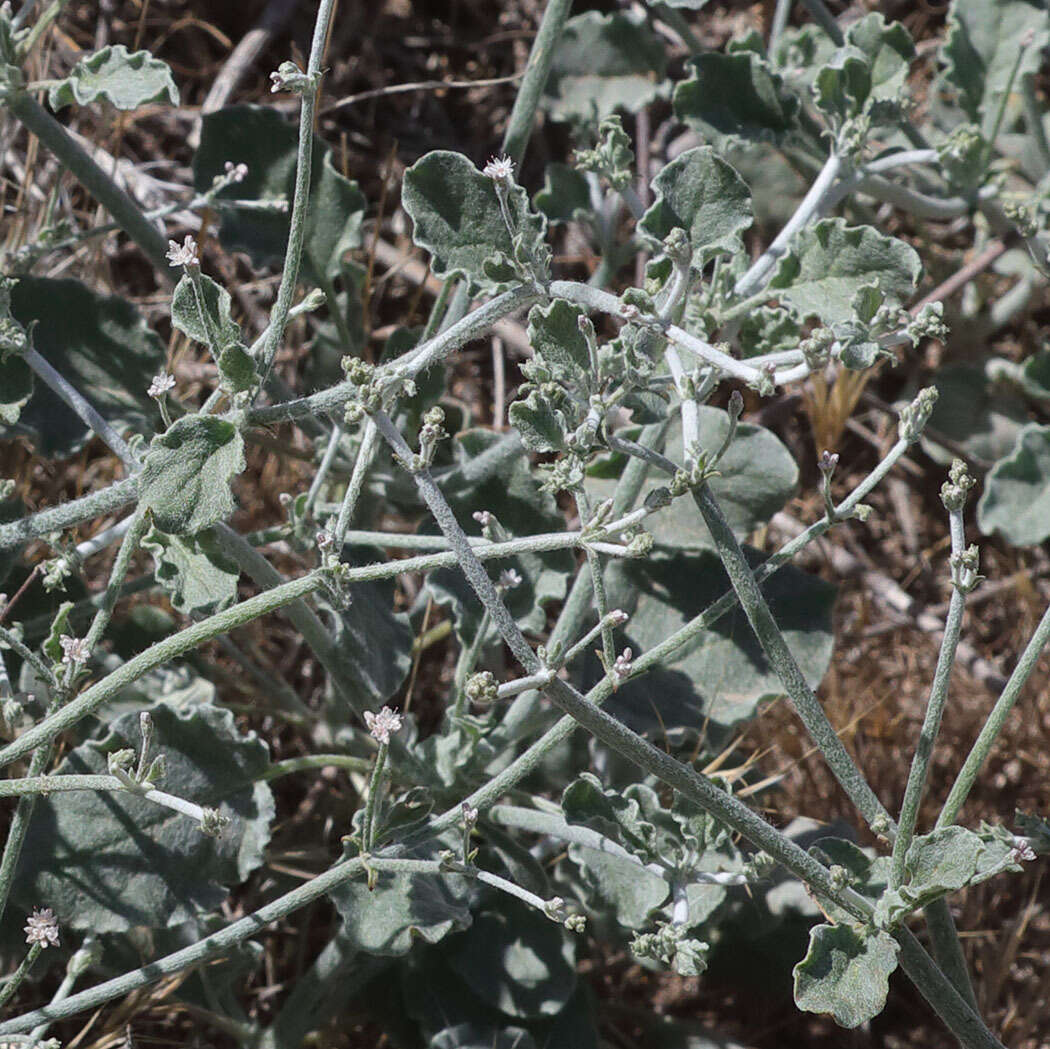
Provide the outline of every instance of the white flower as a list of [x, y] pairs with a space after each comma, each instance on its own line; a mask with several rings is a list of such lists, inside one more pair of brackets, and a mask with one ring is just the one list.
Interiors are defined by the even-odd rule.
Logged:
[[477, 808], [471, 808], [465, 801], [461, 807], [462, 815], [465, 826], [469, 829], [476, 825], [479, 813]]
[[326, 531], [320, 531], [316, 533], [315, 539], [317, 547], [322, 551], [326, 551], [332, 547], [334, 543], [334, 536], [330, 533]]
[[30, 945], [40, 945], [43, 949], [52, 946], [59, 946], [59, 932], [57, 920], [49, 907], [42, 909], [35, 909], [27, 921], [24, 931], [26, 935], [26, 943]]
[[376, 741], [384, 745], [389, 744], [391, 733], [395, 733], [401, 729], [403, 721], [402, 716], [385, 705], [377, 714], [370, 711], [364, 711], [364, 719], [369, 732]]
[[172, 267], [197, 265], [198, 259], [198, 245], [191, 235], [187, 234], [181, 247], [175, 240], [169, 240], [169, 249], [165, 256]]
[[226, 161], [224, 165], [224, 169], [227, 176], [232, 183], [239, 183], [244, 181], [248, 173], [248, 166], [244, 163], [235, 163], [231, 161]]
[[608, 614], [609, 623], [614, 626], [621, 625], [627, 622], [630, 617], [628, 613], [621, 609], [613, 609]]
[[523, 581], [521, 576], [515, 569], [507, 569], [500, 572], [499, 583], [500, 587], [507, 590], [512, 589], [520, 585]]
[[1015, 837], [1014, 842], [1014, 846], [1011, 851], [1010, 856], [1011, 861], [1017, 864], [1024, 862], [1030, 862], [1036, 859], [1036, 854], [1027, 838], [1019, 837]]
[[67, 635], [63, 635], [58, 639], [63, 652], [62, 663], [68, 665], [72, 665], [85, 662], [91, 654], [86, 639], [80, 639]]
[[161, 397], [175, 386], [176, 381], [174, 376], [165, 372], [161, 372], [154, 376], [147, 392], [150, 397], [155, 399]]
[[499, 183], [509, 183], [513, 178], [514, 167], [512, 159], [505, 155], [500, 157], [492, 157], [484, 168], [482, 173], [493, 181]]

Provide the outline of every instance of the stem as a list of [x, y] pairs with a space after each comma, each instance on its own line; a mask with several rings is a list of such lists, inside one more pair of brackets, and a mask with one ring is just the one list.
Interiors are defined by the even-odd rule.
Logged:
[[17, 970], [8, 980], [0, 990], [0, 1008], [4, 1007], [11, 999], [29, 971], [36, 959], [44, 948], [38, 943], [33, 943]]
[[172, 283], [166, 252], [167, 244], [165, 237], [144, 216], [136, 202], [115, 183], [52, 116], [27, 94], [16, 93], [8, 99], [8, 107], [14, 116], [47, 147], [50, 151], [77, 179], [84, 187], [113, 217], [149, 259], [163, 280]]
[[845, 41], [841, 28], [825, 5], [822, 0], [802, 0], [804, 6], [813, 18], [829, 37], [837, 47], [842, 47]]
[[302, 771], [308, 771], [332, 767], [343, 769], [349, 772], [364, 773], [371, 770], [373, 763], [367, 759], [344, 754], [313, 754], [272, 763], [259, 779], [266, 782]]
[[120, 458], [131, 473], [136, 472], [140, 465], [125, 442], [99, 414], [93, 406], [58, 372], [34, 348], [28, 348], [22, 356], [29, 366], [62, 401]]
[[780, 678], [791, 702], [810, 735], [821, 751], [833, 774], [869, 825], [878, 825], [883, 835], [892, 821], [832, 726], [788, 647], [758, 586], [735, 537], [707, 484], [694, 491], [693, 495], [742, 607], [764, 652]]
[[572, 6], [572, 0], [548, 0], [535, 38], [532, 45], [523, 79], [519, 87], [503, 140], [502, 151], [513, 160], [516, 167], [521, 164], [543, 92], [547, 82], [554, 53], [561, 37]]
[[761, 288], [778, 260], [787, 252], [791, 239], [819, 212], [843, 169], [843, 159], [833, 152], [824, 164], [819, 174], [795, 212], [772, 243], [736, 283], [734, 294], [742, 298], [750, 297]]
[[333, 427], [323, 458], [309, 488], [304, 509], [304, 518], [312, 516], [314, 507], [320, 494], [321, 489], [335, 459], [344, 430], [341, 423], [336, 423]]
[[952, 825], [977, 779], [979, 773], [1006, 721], [1037, 663], [1041, 653], [1050, 638], [1050, 607], [1048, 607], [1014, 669], [1007, 683], [977, 738], [956, 779], [936, 823], [936, 828]]
[[217, 636], [278, 609], [322, 588], [324, 576], [319, 572], [312, 573], [252, 597], [183, 630], [161, 641], [124, 663], [117, 669], [87, 689], [65, 707], [47, 717], [0, 750], [0, 767], [4, 767], [53, 739], [95, 711], [98, 707], [149, 671]]
[[[923, 722], [912, 760], [898, 823], [898, 834], [893, 846], [890, 887], [896, 889], [904, 880], [906, 854], [913, 837], [933, 750], [948, 694], [951, 675], [961, 631], [965, 602], [965, 595], [961, 586], [955, 585], [952, 590], [939, 656]], [[953, 558], [960, 558], [964, 549], [962, 510], [950, 511], [951, 554]]]
[[337, 552], [341, 550], [346, 539], [347, 531], [352, 518], [369, 469], [374, 459], [378, 444], [378, 436], [373, 422], [369, 419], [365, 424], [352, 474], [340, 506], [334, 534], [334, 545]]
[[362, 853], [366, 855], [370, 853], [374, 842], [375, 819], [388, 752], [388, 745], [380, 743], [369, 782], [362, 828]]
[[[288, 239], [282, 275], [275, 304], [271, 313], [269, 334], [262, 360], [262, 380], [259, 388], [264, 387], [282, 341], [298, 278], [305, 238], [312, 171], [313, 129], [325, 47], [336, 0], [319, 0], [306, 73], [310, 83], [301, 96], [296, 172]], [[332, 309], [339, 308], [333, 301]]]

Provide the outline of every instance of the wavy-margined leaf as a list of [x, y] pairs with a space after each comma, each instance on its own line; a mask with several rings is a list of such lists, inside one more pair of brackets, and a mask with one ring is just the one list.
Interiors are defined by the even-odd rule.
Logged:
[[[245, 251], [256, 266], [283, 262], [287, 248], [290, 208], [294, 193], [298, 130], [271, 108], [245, 105], [228, 107], [203, 117], [200, 145], [193, 159], [194, 183], [198, 193], [208, 190], [227, 162], [248, 165], [245, 180], [227, 187], [218, 194], [221, 218], [219, 240], [228, 251]], [[362, 244], [362, 224], [366, 203], [359, 187], [336, 170], [328, 147], [315, 139], [311, 172], [311, 189], [303, 254], [304, 275], [316, 284], [339, 277], [344, 255]], [[283, 204], [286, 210], [245, 205], [235, 206], [231, 201], [259, 201]]]
[[140, 504], [151, 511], [155, 523], [161, 531], [178, 536], [195, 534], [225, 519], [235, 509], [231, 482], [245, 467], [243, 438], [234, 423], [214, 416], [190, 415], [177, 420], [165, 433], [154, 438], [143, 464], [140, 483]]
[[187, 615], [194, 612], [213, 613], [235, 602], [240, 571], [237, 565], [224, 555], [210, 533], [206, 530], [195, 535], [173, 536], [154, 528], [142, 539], [142, 546], [152, 554], [155, 566], [155, 577], [168, 591], [173, 607]]
[[87, 105], [100, 99], [120, 110], [133, 110], [146, 103], [166, 101], [173, 106], [179, 105], [179, 93], [169, 66], [146, 51], [129, 52], [125, 46], [120, 44], [106, 47], [78, 61], [68, 76], [49, 89], [49, 102], [52, 109], [58, 110], [69, 104]]
[[847, 43], [861, 52], [865, 57], [868, 66], [870, 83], [868, 98], [877, 101], [894, 99], [905, 84], [910, 65], [915, 56], [914, 43], [906, 27], [900, 22], [887, 23], [882, 15], [876, 12], [863, 17], [849, 27], [846, 34]]
[[560, 1012], [574, 992], [576, 984], [574, 941], [559, 925], [522, 903], [503, 897], [496, 909], [484, 911], [466, 932], [448, 943], [443, 952], [448, 965], [482, 1001], [509, 1016], [527, 1020], [553, 1016]]
[[[504, 219], [492, 180], [484, 175], [462, 154], [442, 150], [429, 152], [404, 173], [402, 203], [413, 222], [413, 241], [431, 253], [431, 269], [437, 276], [448, 277], [459, 275], [466, 277], [474, 288], [491, 293], [503, 289], [515, 275], [509, 263], [515, 256], [516, 248]], [[542, 246], [546, 227], [545, 217], [531, 210], [527, 194], [521, 186], [513, 185], [508, 196], [508, 212], [521, 240], [520, 248], [530, 255]]]
[[947, 826], [915, 838], [909, 847], [905, 860], [906, 882], [902, 888], [912, 899], [923, 900], [960, 889], [970, 882], [977, 869], [978, 859], [985, 846], [980, 837], [968, 829], [957, 826]]
[[[253, 734], [241, 734], [230, 712], [204, 705], [178, 712], [161, 703], [151, 709], [155, 730], [152, 754], [163, 753], [167, 768], [158, 788], [202, 806], [216, 808], [231, 820], [218, 838], [203, 835], [194, 819], [127, 792], [96, 793], [91, 791], [53, 794], [39, 803], [28, 833], [15, 883], [14, 895], [27, 909], [46, 900], [64, 927], [96, 933], [124, 931], [135, 926], [164, 927], [178, 924], [219, 906], [227, 895], [227, 887], [240, 883], [262, 862], [274, 808], [270, 790], [260, 779], [268, 765], [268, 748]], [[65, 758], [55, 774], [108, 774], [107, 753], [142, 746], [138, 713], [130, 713], [113, 722], [107, 739], [83, 743]]]
[[737, 172], [709, 147], [697, 147], [680, 155], [658, 173], [653, 182], [655, 201], [639, 222], [640, 229], [661, 241], [677, 226], [688, 234], [693, 268], [700, 269], [711, 259], [719, 255], [734, 254], [742, 249], [741, 233], [751, 225], [752, 217], [750, 191]]
[[864, 287], [876, 285], [890, 301], [903, 302], [913, 293], [921, 271], [921, 262], [915, 250], [901, 240], [885, 236], [870, 226], [848, 227], [844, 220], [836, 218], [823, 220], [801, 231], [794, 240], [788, 252], [781, 260], [767, 290], [776, 291], [779, 299], [804, 317], [815, 316], [827, 325], [850, 320], [855, 296]]
[[783, 89], [781, 77], [758, 55], [749, 51], [730, 54], [707, 52], [691, 59], [692, 77], [678, 84], [674, 93], [675, 116], [712, 137], [732, 136], [751, 141], [780, 142], [795, 128], [798, 99]]
[[663, 43], [650, 29], [643, 18], [621, 13], [609, 14], [589, 11], [568, 20], [556, 46], [547, 86], [546, 106], [554, 120], [581, 120], [596, 123], [618, 109], [635, 112], [660, 96], [666, 71], [666, 50]]
[[462, 876], [379, 872], [374, 888], [370, 890], [364, 877], [345, 882], [329, 893], [343, 921], [344, 933], [358, 951], [387, 957], [405, 955], [417, 939], [433, 945], [454, 930], [468, 928], [472, 919], [467, 902], [467, 882]]
[[986, 478], [983, 492], [978, 505], [978, 523], [985, 535], [998, 531], [1010, 544], [1029, 547], [1042, 542], [1050, 535], [1050, 427], [1033, 423], [1019, 430], [1012, 452], [997, 462]]
[[[782, 683], [763, 653], [743, 613], [737, 608], [675, 652], [665, 665], [623, 685], [607, 702], [607, 708], [637, 731], [660, 733], [682, 727], [698, 730], [708, 721], [727, 726], [752, 716], [759, 702], [782, 693]], [[641, 563], [627, 562], [611, 582], [610, 604], [632, 613], [623, 631], [635, 654], [647, 652], [690, 621], [731, 588], [717, 555], [711, 549], [651, 556]], [[763, 592], [790, 648], [812, 688], [817, 686], [827, 668], [833, 648], [832, 613], [836, 590], [833, 585], [787, 565], [763, 585]], [[765, 559], [760, 552], [745, 547], [748, 562], [753, 566]]]
[[[1045, 4], [1037, 0], [958, 0], [950, 6], [948, 17], [948, 34], [939, 54], [946, 67], [941, 81], [957, 94], [959, 105], [973, 123], [979, 124], [986, 135], [991, 132], [1004, 92], [1008, 90], [1015, 73], [1018, 78], [1038, 71], [1042, 60], [1041, 54], [1050, 37]], [[1023, 45], [1030, 34], [1028, 46]]]
[[805, 1011], [831, 1014], [842, 1027], [854, 1028], [878, 1015], [884, 1009], [888, 990], [888, 979], [897, 966], [898, 944], [889, 934], [879, 930], [854, 927], [848, 924], [831, 925], [819, 924], [811, 931], [809, 949], [806, 956], [794, 969], [794, 994], [796, 1005]]
[[[11, 291], [12, 316], [25, 328], [34, 322], [33, 343], [42, 356], [84, 396], [118, 432], [128, 427], [143, 433], [152, 430], [157, 408], [146, 393], [153, 376], [165, 366], [165, 345], [146, 325], [138, 311], [125, 299], [97, 295], [78, 281], [23, 276]], [[66, 457], [82, 447], [92, 432], [45, 384], [39, 382], [20, 415], [19, 426], [27, 428], [39, 453], [48, 457]]]

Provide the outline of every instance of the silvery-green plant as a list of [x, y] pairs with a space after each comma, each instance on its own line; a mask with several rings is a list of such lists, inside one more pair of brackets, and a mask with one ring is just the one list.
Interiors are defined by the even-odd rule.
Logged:
[[[47, 946], [76, 950], [52, 1002], [0, 1022], [0, 1033], [40, 1041], [51, 1024], [217, 958], [184, 993], [243, 1044], [292, 1047], [375, 978], [404, 988], [374, 1001], [377, 1018], [402, 1007], [421, 1045], [597, 1044], [591, 1007], [574, 974], [578, 938], [591, 933], [628, 945], [644, 964], [701, 975], [717, 930], [746, 892], [793, 878], [824, 915], [795, 969], [795, 1003], [853, 1028], [880, 1013], [898, 967], [967, 1049], [1001, 1045], [980, 1018], [947, 898], [1050, 850], [1050, 827], [1020, 813], [1013, 828], [955, 822], [1050, 633], [1044, 614], [931, 827], [918, 820], [969, 594], [982, 578], [962, 520], [974, 473], [957, 460], [941, 493], [951, 535], [950, 599], [939, 659], [900, 812], [889, 812], [841, 741], [813, 692], [830, 659], [832, 587], [789, 563], [815, 538], [871, 512], [863, 500], [918, 441], [934, 455], [946, 435], [989, 468], [977, 523], [1021, 544], [1045, 539], [1049, 434], [946, 369], [953, 414], [926, 388], [900, 407], [896, 444], [846, 497], [833, 498], [837, 454], [821, 450], [823, 517], [766, 558], [742, 542], [783, 507], [799, 480], [795, 460], [773, 432], [743, 420], [743, 388], [765, 399], [817, 372], [863, 371], [928, 337], [947, 338], [939, 301], [909, 311], [923, 270], [916, 249], [871, 224], [876, 204], [931, 222], [969, 218], [979, 238], [999, 237], [1026, 294], [965, 308], [986, 325], [1005, 325], [1045, 278], [1049, 146], [1034, 80], [1048, 36], [1046, 7], [1027, 0], [955, 0], [924, 125], [914, 123], [906, 83], [916, 53], [906, 29], [873, 13], [843, 29], [817, 0], [805, 4], [815, 24], [789, 30], [790, 3], [780, 0], [769, 40], [752, 33], [716, 53], [698, 44], [688, 3], [653, 4], [642, 14], [571, 14], [567, 0], [549, 0], [502, 146], [487, 163], [439, 149], [406, 171], [401, 203], [444, 288], [424, 329], [399, 328], [376, 364], [365, 359], [358, 264], [367, 201], [313, 134], [333, 0], [320, 0], [307, 68], [281, 63], [272, 90], [300, 96], [297, 130], [268, 107], [235, 106], [204, 117], [191, 191], [167, 208], [145, 214], [43, 106], [178, 104], [172, 72], [149, 53], [108, 46], [49, 83], [27, 82], [25, 61], [62, 5], [0, 9], [0, 102], [112, 216], [113, 224], [84, 230], [52, 213], [36, 240], [4, 258], [0, 297], [0, 423], [44, 457], [67, 456], [96, 434], [120, 461], [123, 479], [66, 503], [27, 514], [5, 481], [0, 529], [0, 699], [6, 732], [0, 764], [24, 774], [0, 782], [17, 804], [0, 861], [0, 906], [29, 946], [1, 994], [7, 1002]], [[708, 733], [749, 719], [763, 698], [784, 694], [880, 849], [831, 833], [816, 840], [775, 828], [695, 759]], [[329, 766], [345, 771], [360, 803], [345, 815], [343, 851], [324, 872], [224, 925], [218, 907], [267, 860], [275, 779]], [[171, 292], [171, 324], [210, 354], [219, 380], [200, 406], [184, 401], [157, 337], [127, 301], [35, 273], [42, 261], [117, 229], [133, 239]], [[230, 990], [260, 959], [250, 943], [263, 929], [328, 896], [340, 924], [265, 1030], [249, 1020]], [[525, 315], [531, 352], [505, 434], [482, 428], [445, 395], [446, 362], [511, 316]], [[245, 441], [282, 423], [297, 426], [316, 451], [311, 484], [281, 497], [286, 518], [244, 535], [227, 523], [247, 488]], [[165, 216], [208, 208], [218, 212], [220, 245], [282, 275], [267, 327], [246, 333], [192, 234], [167, 235]], [[412, 665], [413, 633], [431, 602], [445, 610], [458, 653], [439, 729], [427, 736], [396, 701]], [[246, 672], [258, 710], [295, 727], [314, 752], [282, 763], [220, 703], [207, 661], [183, 659], [213, 640]], [[276, 611], [287, 617], [324, 672], [324, 694], [304, 700], [232, 632]], [[752, 258], [744, 242], [755, 215], [748, 173], [786, 158], [810, 186], [766, 249]], [[667, 97], [689, 140], [654, 173], [639, 173], [623, 118]], [[579, 146], [531, 197], [517, 174], [538, 111], [570, 124]], [[310, 317], [316, 389], [290, 390], [273, 367], [295, 316]], [[560, 278], [551, 251], [562, 225], [588, 240], [599, 262], [588, 283]], [[1000, 361], [979, 374], [1034, 400], [1047, 397], [1046, 360]], [[79, 581], [87, 560], [118, 545], [105, 589], [89, 597]], [[159, 954], [143, 967], [124, 966], [129, 931], [151, 928]], [[661, 28], [690, 52], [686, 74], [671, 82]], [[308, 568], [287, 580], [264, 552], [278, 541]], [[421, 579], [417, 606], [396, 612], [392, 580]], [[149, 605], [118, 615], [124, 596], [165, 593], [176, 616]], [[79, 545], [68, 531], [106, 514], [121, 520]], [[392, 512], [421, 524], [411, 535], [369, 529]], [[981, 412], [1006, 418], [991, 444], [968, 420]], [[638, 256], [647, 258], [642, 284], [622, 289]], [[137, 551], [149, 553], [154, 571], [133, 578]]]

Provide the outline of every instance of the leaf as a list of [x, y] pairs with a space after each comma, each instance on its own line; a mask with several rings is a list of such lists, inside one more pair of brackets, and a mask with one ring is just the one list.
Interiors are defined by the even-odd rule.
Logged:
[[676, 116], [709, 137], [732, 136], [751, 141], [782, 142], [795, 127], [798, 100], [783, 89], [782, 80], [761, 57], [751, 52], [728, 54], [706, 52], [691, 59], [692, 77], [679, 83], [674, 92], [674, 108]]
[[560, 1012], [576, 988], [574, 941], [554, 922], [517, 900], [501, 897], [497, 909], [483, 912], [468, 931], [448, 943], [444, 953], [448, 965], [483, 1001], [511, 1017], [529, 1019], [553, 1016]]
[[[165, 367], [165, 345], [146, 325], [138, 311], [125, 299], [97, 295], [78, 281], [23, 276], [12, 289], [11, 306], [14, 317], [27, 328], [34, 321], [33, 338], [35, 347], [116, 430], [152, 431], [158, 413], [146, 392], [154, 375]], [[39, 383], [22, 412], [20, 424], [29, 430], [38, 451], [45, 457], [67, 457], [82, 447], [92, 432], [44, 383]]]
[[648, 925], [651, 912], [665, 903], [670, 895], [670, 888], [666, 880], [627, 858], [576, 844], [568, 846], [568, 856], [580, 869], [584, 884], [598, 901], [588, 900], [588, 909], [595, 909], [599, 902], [610, 908], [617, 923], [627, 929], [642, 929]]
[[775, 274], [767, 287], [770, 292], [776, 291], [781, 302], [796, 310], [802, 317], [817, 316], [826, 325], [851, 319], [853, 298], [864, 286], [877, 285], [890, 301], [903, 302], [913, 293], [921, 271], [921, 262], [916, 252], [901, 240], [884, 236], [870, 226], [848, 227], [844, 220], [836, 218], [823, 220], [802, 230], [795, 239], [790, 250], [780, 261]]
[[471, 913], [466, 903], [467, 883], [462, 876], [379, 872], [374, 889], [370, 890], [364, 878], [345, 882], [329, 893], [343, 921], [345, 934], [358, 951], [386, 957], [405, 955], [417, 939], [434, 944], [453, 931], [467, 928], [471, 923]]
[[733, 255], [744, 249], [740, 234], [752, 224], [750, 191], [736, 171], [709, 147], [697, 147], [682, 154], [661, 170], [653, 180], [655, 201], [640, 220], [640, 229], [661, 241], [676, 227], [686, 230], [692, 251], [692, 267], [698, 270], [718, 255]]
[[156, 578], [168, 592], [174, 609], [188, 615], [197, 612], [210, 614], [225, 608], [236, 600], [240, 571], [237, 565], [225, 557], [213, 537], [207, 530], [184, 538], [169, 535], [154, 527], [142, 540], [142, 546], [153, 555]]
[[[245, 251], [257, 267], [283, 262], [287, 249], [290, 208], [294, 195], [298, 130], [271, 108], [245, 105], [229, 107], [203, 116], [200, 145], [193, 158], [194, 184], [198, 192], [210, 190], [214, 178], [223, 175], [226, 162], [247, 164], [248, 172], [244, 180], [224, 188], [217, 196], [221, 217], [219, 239], [227, 251]], [[366, 203], [356, 183], [336, 172], [328, 146], [315, 139], [311, 171], [311, 187], [303, 254], [304, 274], [316, 285], [340, 276], [344, 255], [362, 244], [362, 224]], [[231, 205], [236, 200], [283, 202], [287, 210]]]
[[[206, 275], [202, 274], [197, 278], [201, 283], [203, 303], [204, 319], [201, 314], [201, 307], [198, 303], [193, 281], [189, 275], [183, 275], [173, 293], [171, 312], [172, 326], [196, 341], [211, 348], [218, 354], [225, 347], [240, 341], [240, 327], [233, 319], [231, 313], [231, 298], [228, 291]], [[215, 347], [210, 347], [209, 327], [215, 332], [219, 344]]]
[[[782, 683], [763, 653], [743, 613], [737, 608], [678, 650], [660, 668], [624, 685], [607, 701], [607, 709], [636, 730], [660, 735], [679, 726], [700, 730], [707, 720], [727, 727], [752, 716], [759, 702], [783, 693]], [[623, 632], [636, 655], [655, 647], [731, 589], [719, 559], [712, 550], [651, 556], [643, 562], [628, 562], [609, 595], [611, 607], [623, 607], [632, 614]], [[763, 585], [763, 592], [790, 648], [812, 688], [817, 686], [826, 670], [833, 650], [832, 611], [836, 590], [831, 584], [786, 565]], [[765, 559], [760, 552], [744, 547], [749, 564], [753, 566]]]
[[837, 50], [816, 76], [814, 83], [814, 100], [819, 109], [840, 121], [862, 113], [871, 89], [870, 69], [863, 53], [856, 48], [847, 46]]
[[955, 456], [955, 451], [938, 443], [934, 434], [942, 435], [961, 447], [967, 454], [989, 466], [1011, 453], [1028, 418], [1027, 403], [1008, 385], [994, 381], [990, 375], [991, 368], [977, 364], [950, 364], [938, 370], [932, 379], [939, 397], [929, 421], [929, 431], [921, 438], [923, 449], [936, 461], [947, 466]]
[[956, 826], [945, 826], [926, 835], [918, 836], [910, 844], [905, 860], [905, 870], [909, 880], [900, 888], [901, 896], [919, 905], [962, 888], [970, 882], [976, 872], [979, 859], [985, 847], [979, 836], [968, 829]]
[[897, 968], [898, 944], [887, 932], [869, 929], [858, 929], [846, 924], [833, 925], [819, 924], [811, 930], [808, 954], [794, 969], [794, 994], [796, 1005], [805, 1011], [832, 1014], [837, 1023], [846, 1028], [854, 1028], [878, 1015], [884, 1009], [888, 990], [888, 977]]
[[[505, 223], [492, 180], [484, 175], [463, 154], [447, 151], [431, 151], [405, 172], [402, 191], [402, 203], [413, 222], [413, 241], [431, 253], [431, 268], [435, 275], [446, 278], [461, 274], [469, 280], [473, 288], [492, 293], [505, 288], [514, 271], [505, 272], [506, 262], [514, 257], [515, 248]], [[529, 245], [539, 245], [543, 240], [546, 224], [544, 217], [530, 211], [527, 193], [516, 184], [509, 193], [508, 208], [516, 228], [524, 232]]]
[[865, 57], [868, 66], [870, 84], [868, 98], [875, 101], [894, 100], [906, 83], [908, 73], [916, 52], [913, 40], [906, 27], [900, 21], [887, 24], [881, 13], [871, 13], [851, 25], [846, 34], [848, 44], [859, 50]]
[[18, 421], [23, 408], [33, 394], [34, 385], [32, 371], [22, 358], [13, 354], [5, 360], [0, 360], [0, 426], [14, 426]]
[[[1004, 92], [1008, 90], [1016, 66], [1018, 79], [1013, 83], [1014, 91], [1018, 89], [1021, 77], [1038, 72], [1041, 64], [1041, 53], [1049, 39], [1045, 3], [1025, 0], [955, 0], [949, 9], [948, 20], [949, 31], [939, 55], [946, 66], [941, 82], [956, 91], [959, 104], [972, 122], [980, 125], [986, 136], [991, 133]], [[1030, 45], [1024, 49], [1022, 42], [1028, 34], [1032, 34]]]
[[[194, 820], [128, 792], [75, 792], [54, 794], [39, 803], [28, 832], [15, 885], [15, 896], [27, 910], [45, 899], [63, 927], [95, 933], [122, 932], [137, 926], [162, 927], [177, 925], [218, 907], [228, 895], [227, 887], [243, 882], [262, 862], [274, 808], [270, 790], [260, 779], [268, 765], [267, 747], [252, 733], [241, 735], [230, 712], [205, 705], [179, 712], [161, 703], [151, 709], [155, 730], [154, 748], [165, 756], [166, 770], [160, 789], [200, 805], [216, 808], [231, 820], [217, 839], [202, 834]], [[109, 735], [102, 741], [88, 741], [69, 753], [55, 774], [108, 774], [106, 754], [128, 747], [136, 750], [142, 745], [137, 711], [113, 721]]]
[[69, 76], [55, 84], [49, 89], [49, 104], [56, 111], [72, 103], [84, 106], [101, 99], [120, 110], [131, 111], [146, 103], [167, 101], [172, 106], [179, 106], [179, 93], [169, 66], [146, 51], [129, 52], [123, 44], [105, 48], [77, 62]]
[[254, 360], [241, 343], [233, 343], [225, 347], [221, 352], [217, 362], [222, 390], [234, 394], [250, 390], [259, 379]]
[[528, 336], [535, 353], [535, 360], [546, 372], [545, 380], [589, 391], [592, 381], [590, 374], [590, 355], [586, 339], [580, 329], [578, 321], [586, 315], [581, 308], [565, 300], [556, 298], [546, 307], [538, 305], [533, 307], [528, 316]]
[[178, 536], [195, 534], [228, 517], [235, 507], [230, 483], [245, 467], [243, 438], [234, 423], [214, 416], [190, 415], [177, 420], [165, 433], [154, 438], [144, 461], [140, 482], [140, 504], [152, 512], [155, 523], [160, 530]]
[[978, 504], [978, 523], [982, 532], [989, 535], [998, 531], [1008, 543], [1018, 546], [1032, 546], [1043, 542], [1050, 534], [1050, 427], [1032, 423], [1019, 430], [1013, 450], [997, 462], [986, 478], [984, 490]]
[[570, 823], [583, 825], [635, 850], [651, 850], [654, 844], [655, 828], [651, 822], [644, 819], [637, 800], [626, 796], [615, 790], [604, 790], [600, 780], [591, 773], [583, 773], [563, 791], [561, 803], [566, 820]]
[[[357, 686], [355, 710], [360, 714], [364, 709], [376, 709], [400, 687], [409, 672], [413, 634], [407, 614], [395, 612], [395, 586], [392, 580], [353, 584], [350, 606], [337, 610], [320, 596], [316, 599], [331, 619], [335, 656], [343, 669], [343, 677]], [[381, 553], [371, 548], [347, 548], [342, 552], [341, 560], [352, 565], [371, 564], [383, 560]]]
[[606, 15], [596, 11], [589, 11], [568, 20], [555, 49], [546, 90], [546, 104], [551, 117], [558, 121], [579, 120], [595, 124], [618, 109], [636, 112], [660, 96], [666, 72], [666, 54], [664, 44], [648, 27], [644, 18], [620, 13]]
[[583, 173], [565, 164], [553, 163], [546, 167], [544, 186], [534, 197], [535, 208], [547, 217], [549, 223], [553, 224], [588, 220], [593, 210], [587, 180]]

